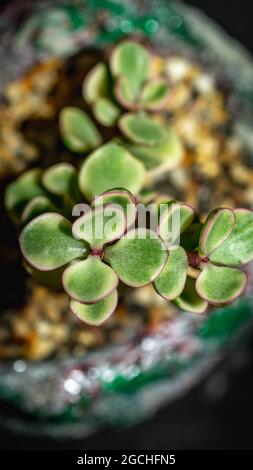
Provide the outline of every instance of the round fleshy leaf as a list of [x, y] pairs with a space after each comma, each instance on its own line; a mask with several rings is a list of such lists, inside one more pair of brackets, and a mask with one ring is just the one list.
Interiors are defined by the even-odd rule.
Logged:
[[28, 222], [39, 215], [44, 213], [47, 212], [55, 212], [56, 208], [52, 202], [51, 203], [50, 199], [45, 196], [37, 196], [27, 203], [27, 204], [21, 215], [21, 221], [23, 224]]
[[246, 286], [247, 280], [247, 276], [242, 272], [236, 269], [228, 267], [219, 267], [211, 265], [208, 265], [201, 273], [198, 278], [196, 284], [196, 290], [201, 297], [211, 303], [217, 305], [222, 305], [231, 302], [242, 294]]
[[181, 310], [186, 311], [192, 313], [196, 313], [200, 314], [205, 312], [208, 306], [208, 302], [199, 296], [196, 290], [196, 280], [191, 277], [187, 277], [184, 289], [181, 295], [174, 302]]
[[41, 181], [42, 169], [32, 169], [19, 176], [15, 181], [8, 185], [5, 194], [5, 205], [7, 210], [11, 212], [16, 221], [18, 221], [27, 203], [28, 202], [35, 197], [40, 196], [45, 196], [45, 191], [41, 185]]
[[149, 110], [159, 110], [164, 106], [166, 101], [168, 97], [169, 89], [168, 81], [164, 79], [157, 79], [147, 83], [143, 90], [141, 97], [141, 106]]
[[90, 118], [83, 110], [73, 107], [65, 107], [60, 114], [60, 129], [63, 140], [65, 144], [71, 151], [75, 152], [80, 153], [92, 150], [102, 144], [102, 137], [99, 132]]
[[162, 239], [168, 243], [173, 245], [179, 241], [180, 234], [186, 230], [190, 226], [193, 221], [195, 215], [193, 209], [188, 205], [181, 202], [175, 201], [171, 201], [167, 206], [167, 208], [163, 210], [161, 216], [158, 228], [158, 232]]
[[129, 41], [125, 41], [119, 45], [115, 48], [111, 57], [110, 63], [110, 67], [112, 74], [116, 77], [123, 76], [127, 77], [131, 81], [142, 84], [148, 77], [150, 73], [150, 57], [148, 51], [141, 45], [134, 42]]
[[73, 165], [64, 162], [64, 163], [55, 164], [47, 169], [44, 173], [42, 177], [42, 181], [45, 188], [51, 193], [58, 196], [63, 196], [67, 194], [71, 194], [76, 193], [76, 189], [78, 184], [77, 177], [77, 173]]
[[139, 84], [135, 82], [131, 81], [126, 76], [122, 76], [120, 77], [119, 77], [116, 83], [115, 90], [115, 96], [120, 104], [125, 108], [135, 110], [139, 108], [138, 96], [140, 92]]
[[102, 299], [111, 293], [118, 285], [118, 278], [114, 271], [109, 266], [104, 263], [96, 256], [90, 256], [85, 260], [74, 263], [64, 271], [62, 280], [65, 291], [69, 294], [70, 297], [84, 303], [94, 303]]
[[83, 88], [82, 88], [84, 100], [89, 104], [94, 103], [98, 99], [102, 97], [106, 97], [108, 94], [109, 84], [109, 80], [108, 71], [105, 64], [100, 63], [93, 67], [86, 77], [83, 83]]
[[226, 240], [231, 233], [235, 224], [235, 216], [233, 210], [228, 208], [214, 209], [208, 216], [202, 228], [200, 236], [199, 247], [199, 255], [209, 255], [221, 244]]
[[114, 126], [121, 112], [120, 108], [107, 98], [101, 97], [95, 101], [93, 108], [92, 107], [95, 118], [105, 127], [110, 127]]
[[124, 283], [130, 286], [139, 287], [149, 284], [158, 276], [163, 268], [167, 258], [167, 252], [160, 238], [153, 232], [144, 228], [139, 228], [130, 231], [113, 246], [106, 248], [105, 253], [106, 259]]
[[122, 116], [119, 121], [119, 126], [122, 133], [131, 141], [138, 144], [150, 146], [154, 146], [162, 144], [165, 140], [166, 136], [165, 132], [162, 126], [147, 115], [141, 114], [127, 113]]
[[118, 189], [114, 189], [105, 192], [98, 196], [94, 198], [91, 204], [92, 207], [107, 206], [108, 204], [112, 204], [120, 207], [123, 209], [126, 219], [126, 227], [128, 228], [132, 226], [136, 220], [137, 214], [136, 200], [130, 192], [120, 188]]
[[134, 195], [138, 193], [143, 185], [145, 177], [145, 169], [141, 162], [136, 159], [124, 148], [114, 143], [108, 143], [97, 150], [86, 159], [81, 167], [79, 175], [79, 185], [82, 192], [87, 199], [90, 200], [95, 196], [116, 187], [122, 187], [128, 190]]
[[145, 166], [148, 170], [153, 170], [159, 169], [159, 171], [169, 171], [175, 168], [179, 165], [182, 160], [183, 156], [183, 147], [180, 141], [175, 132], [170, 128], [166, 133], [166, 137], [163, 143], [154, 147], [149, 147], [135, 144], [127, 143], [126, 145], [132, 154], [142, 161]]
[[118, 294], [116, 288], [110, 295], [99, 301], [93, 304], [86, 304], [73, 300], [70, 301], [70, 307], [72, 311], [78, 318], [86, 323], [94, 326], [98, 326], [105, 322], [112, 314], [115, 310], [117, 306], [118, 300]]
[[253, 212], [246, 209], [234, 209], [235, 219], [235, 225], [230, 235], [210, 256], [211, 261], [218, 264], [222, 264], [230, 266], [234, 266], [247, 263], [253, 259]]
[[19, 240], [22, 253], [26, 260], [34, 267], [42, 271], [49, 271], [60, 267], [77, 258], [86, 257], [88, 253], [87, 246], [82, 241], [74, 239], [72, 235], [72, 227], [70, 222], [65, 218], [59, 214], [55, 213], [46, 213], [37, 217], [27, 224], [21, 232]]
[[161, 273], [154, 282], [154, 286], [156, 290], [161, 296], [167, 300], [173, 300], [180, 296], [184, 288], [186, 280], [187, 275], [187, 271], [188, 265], [187, 256], [183, 248], [179, 247], [176, 249], [170, 251], [168, 258], [164, 267]]
[[74, 237], [80, 239], [85, 240], [93, 248], [101, 249], [104, 245], [120, 238], [126, 230], [126, 219], [124, 211], [122, 207], [111, 204], [106, 206], [100, 206], [96, 207], [92, 210], [86, 211], [84, 215], [77, 219], [73, 225], [72, 230]]

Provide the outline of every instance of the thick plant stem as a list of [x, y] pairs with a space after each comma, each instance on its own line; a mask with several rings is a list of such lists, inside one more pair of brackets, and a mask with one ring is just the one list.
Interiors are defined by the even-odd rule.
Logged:
[[201, 264], [204, 263], [208, 263], [209, 259], [208, 257], [200, 257], [196, 251], [192, 251], [194, 252], [187, 252], [188, 261], [190, 266], [196, 269], [199, 269]]
[[104, 255], [104, 251], [101, 249], [94, 249], [92, 250], [91, 251], [91, 256], [100, 257], [98, 258], [102, 259]]

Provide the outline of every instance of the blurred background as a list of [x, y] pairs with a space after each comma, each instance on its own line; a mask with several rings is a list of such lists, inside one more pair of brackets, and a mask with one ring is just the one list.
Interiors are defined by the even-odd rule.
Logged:
[[[240, 346], [207, 378], [185, 395], [178, 398], [169, 405], [158, 412], [155, 417], [131, 429], [106, 429], [88, 438], [70, 442], [62, 442], [47, 438], [38, 438], [34, 439], [10, 433], [0, 429], [0, 449], [80, 449], [92, 450], [103, 449], [143, 449], [147, 450], [196, 449], [253, 449], [253, 435], [252, 431], [253, 415], [252, 399], [253, 393], [253, 334], [247, 344]], [[253, 53], [252, 17], [253, 9], [252, 0], [242, 0], [238, 2], [230, 2], [214, 0], [190, 0], [189, 4], [197, 6], [203, 10], [229, 33], [240, 41]], [[1, 0], [1, 11], [8, 6], [9, 2]]]

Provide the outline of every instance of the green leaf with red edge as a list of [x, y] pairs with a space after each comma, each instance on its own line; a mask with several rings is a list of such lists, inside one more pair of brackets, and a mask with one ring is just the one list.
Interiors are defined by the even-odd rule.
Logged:
[[128, 191], [122, 188], [117, 188], [107, 191], [97, 196], [93, 199], [91, 203], [91, 207], [98, 207], [102, 205], [105, 206], [110, 205], [114, 205], [118, 206], [123, 209], [126, 219], [126, 224], [127, 228], [133, 225], [135, 221], [137, 216], [137, 212], [136, 201], [133, 195]]
[[65, 162], [53, 165], [47, 169], [45, 171], [42, 177], [42, 182], [45, 188], [51, 193], [57, 196], [65, 196], [66, 194], [70, 194], [76, 195], [76, 190], [78, 183], [77, 173], [73, 165]]
[[159, 275], [154, 282], [154, 286], [156, 290], [161, 296], [167, 300], [173, 300], [180, 296], [184, 288], [186, 280], [187, 274], [188, 264], [187, 257], [186, 253], [183, 248], [179, 247], [178, 248], [169, 252], [169, 255], [165, 265], [162, 271]]
[[81, 320], [86, 323], [94, 326], [98, 326], [105, 322], [112, 314], [115, 310], [117, 306], [118, 300], [118, 294], [116, 288], [111, 294], [99, 301], [93, 304], [86, 304], [73, 300], [70, 301], [70, 307], [73, 313]]
[[61, 135], [64, 142], [67, 147], [72, 151], [77, 153], [81, 153], [89, 151], [94, 149], [101, 145], [103, 140], [100, 133], [88, 115], [81, 109], [69, 106], [62, 109], [59, 120], [60, 128]]
[[233, 268], [227, 267], [220, 267], [209, 264], [201, 273], [198, 278], [196, 284], [196, 289], [199, 295], [205, 300], [215, 305], [223, 305], [231, 302], [241, 295], [246, 286], [247, 280], [247, 276], [243, 272]]
[[245, 209], [234, 209], [235, 219], [235, 225], [230, 235], [217, 249], [212, 252], [210, 258], [213, 263], [223, 265], [234, 266], [247, 263], [253, 260], [253, 211]]
[[165, 142], [166, 137], [166, 133], [161, 124], [160, 124], [153, 119], [147, 115], [142, 113], [126, 113], [120, 118], [119, 123], [119, 127], [124, 136], [131, 141], [137, 144], [154, 147], [155, 146], [160, 145]]
[[38, 168], [29, 170], [20, 176], [13, 182], [8, 185], [5, 194], [5, 207], [11, 214], [14, 218], [16, 222], [18, 222], [25, 207], [28, 202], [35, 197], [40, 196], [46, 196], [46, 192], [41, 185], [41, 181], [42, 169]]
[[108, 98], [100, 97], [102, 98], [97, 99], [92, 107], [93, 113], [95, 117], [99, 123], [106, 127], [111, 127], [115, 125], [119, 116], [121, 112], [120, 108]]
[[209, 255], [220, 245], [226, 240], [231, 233], [234, 227], [235, 223], [235, 216], [233, 210], [228, 208], [219, 208], [212, 211], [208, 216], [203, 226], [200, 234], [199, 247], [199, 252], [200, 256], [205, 255], [205, 256]]
[[35, 218], [24, 227], [19, 238], [21, 250], [24, 257], [32, 266], [42, 271], [50, 271], [58, 268], [77, 258], [86, 258], [89, 250], [84, 242], [74, 239], [72, 235], [72, 227], [70, 222], [65, 218], [59, 214], [55, 213], [45, 213]]
[[44, 213], [47, 212], [54, 212], [57, 210], [55, 205], [51, 202], [49, 198], [45, 196], [37, 196], [32, 199], [32, 200], [28, 202], [23, 211], [20, 220], [23, 224], [28, 222], [39, 215]]
[[200, 314], [205, 312], [208, 306], [208, 302], [199, 296], [197, 292], [195, 287], [196, 281], [194, 278], [188, 276], [185, 285], [184, 289], [182, 293], [174, 302], [180, 309], [187, 312]]
[[114, 245], [106, 248], [105, 251], [105, 259], [112, 267], [123, 282], [128, 285], [134, 287], [140, 287], [148, 284], [155, 280], [160, 273], [164, 266], [167, 258], [167, 252], [164, 245], [159, 237], [153, 232], [145, 228], [141, 228], [131, 230]]
[[122, 76], [126, 77], [131, 81], [137, 83], [141, 85], [150, 75], [150, 57], [149, 53], [146, 48], [139, 44], [135, 42], [131, 41], [124, 41], [115, 48], [112, 54], [110, 61], [110, 69], [114, 77]]
[[86, 77], [83, 83], [82, 91], [84, 100], [89, 104], [93, 104], [96, 100], [102, 97], [107, 97], [109, 93], [110, 84], [110, 80], [108, 71], [106, 65], [102, 63], [98, 63], [95, 67], [93, 67]]
[[144, 87], [140, 98], [141, 106], [142, 107], [151, 111], [160, 110], [165, 104], [169, 94], [169, 85], [167, 80], [161, 78], [159, 79], [155, 79], [147, 83]]
[[181, 142], [176, 134], [171, 128], [166, 131], [166, 137], [162, 144], [157, 145], [154, 147], [150, 147], [136, 144], [128, 142], [123, 144], [128, 148], [130, 152], [140, 160], [151, 173], [150, 174], [155, 176], [157, 168], [159, 172], [164, 171], [169, 171], [177, 167], [181, 162], [183, 158], [183, 147]]
[[117, 79], [114, 91], [115, 93], [115, 97], [121, 106], [127, 109], [133, 110], [137, 110], [140, 106], [139, 99], [140, 87], [139, 83], [131, 81], [127, 76], [121, 76]]
[[164, 208], [161, 215], [158, 228], [158, 232], [161, 237], [164, 241], [168, 242], [172, 245], [178, 241], [180, 234], [186, 230], [190, 226], [194, 219], [195, 214], [193, 208], [188, 205], [178, 201], [172, 201], [167, 204], [167, 208]]
[[118, 187], [124, 188], [135, 195], [139, 192], [143, 185], [146, 174], [144, 166], [123, 147], [113, 142], [109, 142], [98, 149], [89, 156], [84, 162], [81, 167], [79, 175], [79, 186], [82, 192], [87, 199], [90, 200], [95, 196], [113, 188]]
[[111, 204], [107, 204], [109, 205], [96, 207], [92, 210], [88, 210], [79, 218], [74, 223], [72, 229], [74, 236], [78, 239], [84, 240], [89, 243], [90, 246], [95, 249], [102, 249], [104, 245], [120, 238], [126, 230], [126, 217], [122, 207]]
[[90, 256], [87, 259], [74, 263], [65, 270], [63, 274], [63, 285], [65, 290], [71, 298], [84, 303], [94, 303], [109, 295], [118, 285], [118, 277], [111, 267], [107, 265], [96, 256]]

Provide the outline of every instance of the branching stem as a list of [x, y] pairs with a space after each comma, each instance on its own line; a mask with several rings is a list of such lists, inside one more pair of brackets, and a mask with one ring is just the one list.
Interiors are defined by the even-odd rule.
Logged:
[[196, 251], [192, 251], [194, 252], [187, 252], [188, 261], [190, 266], [196, 269], [200, 269], [199, 268], [202, 263], [207, 263], [209, 262], [209, 258], [207, 257], [200, 257]]
[[100, 257], [98, 258], [102, 259], [104, 255], [104, 251], [101, 249], [92, 249], [91, 251], [91, 255], [93, 256]]

